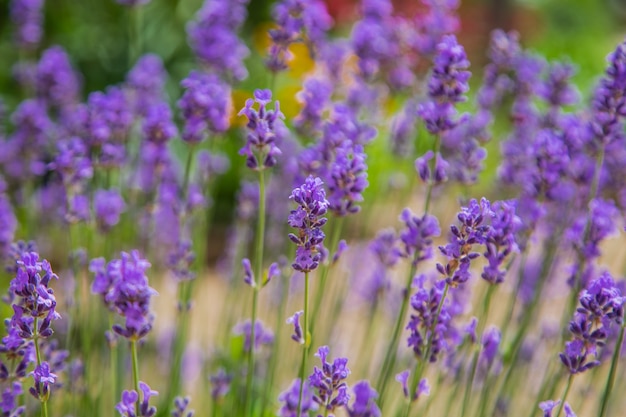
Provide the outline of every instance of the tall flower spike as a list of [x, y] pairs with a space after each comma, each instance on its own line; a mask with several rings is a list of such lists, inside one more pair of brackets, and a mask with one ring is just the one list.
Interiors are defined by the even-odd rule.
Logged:
[[404, 247], [403, 256], [411, 259], [414, 265], [432, 256], [432, 238], [440, 234], [440, 228], [436, 217], [429, 215], [425, 215], [421, 217], [416, 216], [406, 207], [401, 214], [400, 219], [405, 225], [405, 229], [400, 232], [400, 239]]
[[349, 417], [381, 417], [382, 413], [375, 401], [379, 394], [370, 385], [368, 381], [358, 381], [352, 388], [354, 395], [354, 401], [352, 405], [348, 407], [348, 413]]
[[310, 386], [316, 390], [316, 394], [313, 395], [313, 400], [321, 406], [325, 411], [325, 413], [332, 412], [337, 408], [342, 407], [347, 405], [350, 397], [347, 391], [347, 385], [345, 380], [350, 373], [347, 363], [347, 358], [337, 358], [331, 363], [327, 361], [329, 350], [328, 346], [321, 346], [315, 356], [320, 358], [322, 364], [322, 368], [315, 367], [313, 373], [308, 379]]
[[328, 207], [328, 202], [320, 179], [309, 176], [301, 186], [294, 189], [290, 198], [299, 205], [295, 210], [292, 210], [288, 218], [288, 224], [292, 227], [298, 229], [297, 234], [290, 233], [289, 237], [298, 247], [296, 251], [296, 259], [292, 265], [295, 270], [303, 272], [308, 272], [316, 269], [321, 260], [322, 245], [325, 235], [321, 228], [326, 222], [328, 218], [322, 217], [326, 214]]
[[[275, 125], [278, 119], [285, 119], [280, 109], [278, 100], [274, 102], [274, 110], [270, 110], [265, 107], [271, 102], [272, 94], [270, 90], [256, 90], [254, 93], [254, 99], [247, 99], [245, 106], [238, 114], [247, 116], [248, 121], [247, 126], [248, 132], [246, 145], [240, 149], [239, 154], [246, 156], [246, 165], [250, 168], [256, 170], [260, 170], [274, 166], [276, 163], [276, 157], [282, 153], [276, 145], [276, 134]], [[252, 107], [258, 102], [258, 111]]]

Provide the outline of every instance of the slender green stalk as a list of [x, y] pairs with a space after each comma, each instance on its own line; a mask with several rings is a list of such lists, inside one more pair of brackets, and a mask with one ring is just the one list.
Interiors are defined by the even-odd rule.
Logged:
[[297, 416], [301, 416], [304, 380], [307, 357], [311, 339], [311, 335], [309, 332], [309, 319], [308, 315], [309, 311], [309, 304], [308, 300], [309, 296], [309, 272], [305, 272], [304, 301], [303, 324], [303, 330], [305, 341], [303, 347], [299, 376], [300, 380], [300, 385]]
[[614, 385], [618, 367], [620, 354], [626, 328], [626, 327], [622, 326], [619, 333], [612, 357], [611, 366], [608, 378], [605, 387], [603, 394], [602, 399], [600, 410], [598, 416], [600, 417], [604, 417], [608, 409], [609, 400]]
[[420, 252], [416, 252], [414, 259], [411, 266], [403, 292], [403, 297], [401, 307], [395, 323], [394, 329], [385, 353], [383, 365], [377, 381], [376, 388], [379, 394], [379, 406], [382, 408], [384, 402], [388, 380], [393, 368], [395, 364], [398, 343], [407, 310], [410, 297], [410, 291], [412, 282], [417, 269], [415, 260], [419, 259]]
[[137, 411], [140, 407], [140, 400], [139, 396], [140, 392], [139, 383], [139, 370], [137, 350], [137, 341], [133, 339], [130, 342], [130, 346], [132, 362], [132, 370], [133, 384], [134, 388], [138, 395], [137, 402]]
[[558, 410], [555, 416], [555, 417], [559, 417], [560, 414], [563, 409], [567, 396], [571, 387], [571, 384], [573, 380], [575, 374], [570, 374], [568, 378], [566, 387], [563, 395], [560, 402]]
[[252, 388], [255, 358], [255, 326], [257, 315], [259, 286], [262, 285], [264, 244], [266, 203], [265, 192], [265, 180], [264, 171], [262, 168], [259, 172], [259, 215], [256, 233], [255, 272], [255, 279], [258, 281], [253, 288], [252, 319], [250, 334], [250, 350], [248, 356], [248, 361], [246, 381], [246, 396], [244, 401], [247, 416], [252, 416], [253, 408]]
[[[118, 351], [118, 347], [115, 341], [114, 344], [110, 344], [110, 363], [111, 381], [110, 385], [111, 389], [111, 401], [109, 405], [115, 416], [114, 407], [114, 403], [115, 405], [117, 395], [119, 395], [118, 367], [118, 360], [119, 356]], [[112, 328], [113, 324], [113, 314], [109, 311], [109, 328]]]
[[[33, 324], [34, 330], [34, 334], [33, 339], [36, 352], [37, 366], [41, 366], [42, 362], [38, 338], [39, 338], [38, 331], [39, 326], [38, 325], [38, 318], [35, 316]], [[47, 398], [41, 401], [41, 413], [42, 417], [48, 417]]]

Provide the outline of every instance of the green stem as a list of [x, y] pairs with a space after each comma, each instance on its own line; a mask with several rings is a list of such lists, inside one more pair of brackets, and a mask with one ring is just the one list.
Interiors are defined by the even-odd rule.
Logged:
[[248, 363], [246, 381], [246, 391], [245, 406], [247, 416], [252, 416], [253, 409], [252, 388], [254, 370], [255, 354], [255, 326], [257, 315], [259, 286], [263, 284], [263, 264], [266, 204], [265, 193], [265, 182], [264, 169], [259, 171], [259, 214], [256, 233], [255, 270], [255, 275], [256, 283], [253, 289], [252, 318], [250, 334], [250, 350], [248, 356]]
[[297, 412], [296, 416], [301, 416], [304, 379], [308, 351], [311, 339], [311, 335], [309, 332], [309, 319], [308, 315], [309, 305], [308, 299], [309, 297], [309, 272], [305, 272], [304, 299], [303, 325], [303, 329], [305, 341], [303, 347], [302, 356], [299, 375], [300, 379], [300, 386]]
[[386, 350], [385, 358], [378, 378], [376, 387], [379, 394], [379, 406], [382, 408], [384, 402], [388, 379], [395, 364], [398, 343], [409, 302], [411, 285], [417, 268], [417, 264], [416, 260], [419, 259], [420, 253], [418, 250], [415, 255], [411, 266], [403, 292], [403, 297], [400, 311], [397, 317], [392, 336]]
[[612, 357], [611, 366], [608, 378], [604, 390], [599, 414], [597, 415], [600, 417], [604, 417], [608, 409], [609, 399], [614, 385], [617, 372], [617, 369], [619, 362], [620, 353], [625, 333], [626, 327], [622, 326], [619, 333], [617, 343], [616, 343]]
[[[110, 344], [110, 351], [111, 391], [111, 401], [109, 405], [115, 416], [117, 413], [114, 412], [114, 405], [119, 394], [118, 373], [118, 352], [117, 343], [113, 342], [115, 343]], [[113, 313], [109, 311], [109, 328], [112, 328], [114, 320], [113, 319]]]
[[[34, 332], [33, 340], [36, 352], [37, 366], [41, 366], [42, 361], [41, 358], [41, 354], [38, 340], [39, 336], [38, 331], [39, 328], [38, 323], [38, 317], [35, 317], [33, 322]], [[41, 413], [42, 417], [48, 417], [47, 398], [41, 400]]]
[[137, 404], [137, 411], [140, 407], [140, 400], [139, 396], [140, 392], [139, 383], [139, 371], [137, 349], [137, 341], [133, 339], [130, 342], [130, 346], [132, 362], [132, 370], [133, 384], [134, 388], [138, 395]]
[[555, 416], [555, 417], [559, 417], [560, 414], [563, 408], [568, 394], [571, 387], [571, 384], [575, 374], [570, 374], [568, 378], [567, 384], [563, 395], [560, 402], [558, 410]]

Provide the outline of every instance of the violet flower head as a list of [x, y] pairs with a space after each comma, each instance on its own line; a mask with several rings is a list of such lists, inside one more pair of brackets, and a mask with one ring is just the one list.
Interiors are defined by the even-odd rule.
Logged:
[[227, 130], [229, 126], [229, 120], [232, 107], [230, 87], [215, 75], [196, 71], [191, 71], [188, 77], [181, 81], [181, 85], [186, 91], [178, 102], [184, 121], [184, 128], [182, 134], [182, 139], [190, 143], [199, 143], [210, 133], [221, 133]]
[[581, 293], [579, 297], [580, 305], [577, 309], [578, 313], [586, 315], [590, 322], [602, 322], [607, 320], [621, 326], [624, 320], [624, 303], [626, 303], [626, 297], [623, 296], [618, 286], [608, 272], [604, 272], [599, 278], [591, 281], [587, 287]]
[[501, 333], [496, 327], [492, 327], [484, 332], [482, 342], [483, 348], [481, 352], [481, 360], [487, 368], [491, 368], [496, 360], [501, 341]]
[[[246, 164], [250, 169], [257, 170], [262, 170], [276, 165], [276, 157], [282, 153], [276, 144], [276, 132], [275, 125], [278, 119], [285, 119], [280, 109], [278, 100], [274, 102], [274, 110], [270, 110], [266, 107], [271, 101], [272, 94], [270, 90], [255, 90], [254, 95], [254, 99], [248, 99], [243, 109], [237, 115], [245, 115], [249, 121], [246, 126], [248, 130], [246, 145], [240, 149], [239, 154], [246, 156]], [[258, 102], [258, 111], [252, 107]]]
[[211, 393], [211, 398], [215, 401], [219, 399], [224, 397], [230, 390], [230, 386], [232, 379], [232, 375], [228, 374], [224, 369], [220, 368], [215, 374], [210, 375], [209, 379], [212, 386]]
[[31, 374], [34, 380], [34, 386], [29, 389], [30, 394], [41, 402], [45, 402], [49, 399], [51, 391], [51, 386], [56, 382], [57, 375], [51, 372], [48, 362], [43, 362], [35, 368], [35, 369]]
[[60, 109], [77, 103], [79, 98], [80, 82], [78, 77], [70, 63], [68, 55], [62, 47], [58, 46], [54, 46], [44, 51], [37, 66], [36, 81], [36, 86], [37, 96], [42, 99], [54, 108]]
[[310, 387], [315, 390], [313, 397], [313, 401], [320, 405], [326, 412], [332, 412], [336, 409], [347, 405], [350, 398], [345, 380], [350, 373], [347, 363], [348, 358], [335, 358], [332, 363], [327, 361], [329, 350], [328, 346], [321, 346], [315, 356], [320, 358], [322, 364], [322, 368], [315, 367], [313, 372], [308, 379]]
[[576, 71], [574, 65], [567, 63], [562, 63], [558, 62], [551, 65], [548, 70], [547, 80], [537, 87], [537, 95], [549, 104], [553, 110], [566, 106], [570, 106], [576, 104], [580, 98], [580, 94], [570, 82]]
[[88, 154], [88, 148], [82, 139], [78, 137], [71, 137], [57, 142], [57, 153], [54, 161], [49, 164], [49, 169], [54, 170], [58, 172], [66, 189], [66, 193], [72, 196], [74, 192], [80, 192], [93, 175], [93, 166]]
[[587, 357], [592, 354], [595, 354], [595, 346], [586, 346], [583, 340], [577, 339], [571, 340], [573, 341], [566, 342], [564, 351], [559, 354], [561, 361], [566, 367], [571, 374], [575, 374], [584, 372], [597, 366], [601, 363], [597, 360], [588, 361]]
[[404, 247], [401, 255], [410, 259], [413, 265], [430, 258], [432, 255], [432, 238], [438, 236], [441, 231], [436, 217], [426, 214], [422, 217], [418, 217], [411, 212], [409, 208], [405, 208], [400, 216], [400, 220], [405, 224], [405, 228], [400, 232], [400, 239]]
[[[279, 395], [278, 399], [282, 404], [278, 414], [279, 417], [308, 417], [310, 411], [313, 411], [317, 409], [316, 404], [313, 400], [313, 392], [307, 380], [302, 383], [302, 396], [300, 397], [301, 380], [297, 377], [292, 383], [290, 387]], [[301, 407], [300, 414], [298, 414], [298, 406], [300, 402], [301, 397]]]
[[167, 268], [171, 271], [174, 277], [178, 281], [187, 281], [195, 279], [196, 275], [192, 270], [192, 265], [195, 261], [196, 255], [193, 250], [193, 246], [191, 241], [187, 239], [181, 239], [168, 254], [166, 264]]
[[345, 141], [335, 149], [335, 159], [331, 165], [328, 175], [328, 192], [329, 210], [338, 216], [345, 216], [349, 214], [357, 213], [361, 208], [357, 204], [363, 200], [362, 193], [369, 184], [367, 180], [367, 166], [365, 162], [366, 155], [361, 145], [355, 145], [349, 141]]
[[136, 410], [136, 403], [138, 399], [138, 393], [134, 390], [128, 391], [124, 389], [121, 400], [116, 406], [116, 410], [124, 417], [137, 417]]
[[539, 403], [539, 408], [544, 412], [543, 417], [552, 417], [552, 413], [555, 408], [560, 404], [560, 400], [555, 401], [551, 400], [550, 400]]
[[567, 231], [567, 235], [576, 250], [587, 260], [592, 260], [597, 258], [601, 255], [600, 244], [603, 240], [617, 231], [615, 222], [619, 217], [619, 211], [612, 201], [597, 198], [592, 200], [589, 205], [589, 221], [586, 215], [576, 219], [571, 228]]
[[[260, 320], [255, 321], [254, 342], [254, 350], [257, 351], [261, 345], [271, 345], [274, 341], [274, 335], [272, 331], [264, 326]], [[244, 335], [244, 351], [249, 352], [251, 348], [251, 332], [252, 328], [250, 319], [236, 325], [233, 330], [236, 335]]]
[[395, 380], [401, 384], [404, 396], [412, 402], [420, 398], [421, 396], [430, 394], [430, 388], [428, 382], [426, 378], [421, 379], [415, 392], [409, 395], [409, 383], [410, 371], [406, 370], [396, 375]]
[[363, 380], [356, 383], [352, 388], [354, 396], [354, 401], [352, 405], [347, 407], [349, 417], [381, 417], [382, 414], [376, 402], [378, 394], [370, 385], [368, 381]]
[[369, 249], [375, 256], [379, 262], [387, 268], [392, 268], [403, 254], [397, 246], [398, 239], [394, 230], [390, 228], [381, 230], [371, 242], [369, 245]]
[[40, 41], [43, 34], [42, 23], [43, 25], [43, 15], [42, 11], [44, 0], [12, 0], [10, 4], [10, 17], [16, 27], [15, 40], [19, 47], [27, 49], [32, 49], [36, 48]]
[[174, 402], [174, 408], [172, 412], [172, 417], [193, 417], [195, 412], [192, 410], [187, 410], [190, 402], [190, 397], [175, 397]]
[[215, 73], [219, 74], [222, 79], [240, 81], [246, 78], [248, 74], [243, 61], [249, 55], [249, 50], [239, 38], [237, 33], [247, 16], [246, 6], [249, 0], [205, 0], [203, 6], [198, 12], [194, 20], [187, 25], [187, 32], [190, 46], [203, 65]]
[[25, 412], [26, 408], [25, 406], [18, 406], [18, 398], [23, 394], [22, 383], [16, 381], [11, 384], [5, 388], [1, 395], [0, 406], [0, 411], [5, 415], [11, 417], [17, 417], [21, 415]]
[[299, 114], [293, 120], [294, 127], [300, 132], [311, 136], [315, 136], [321, 132], [322, 126], [322, 119], [324, 114], [324, 110], [328, 107], [332, 92], [332, 86], [329, 81], [323, 78], [307, 78], [304, 83], [303, 88], [297, 95], [298, 100], [302, 102], [302, 107]]
[[96, 274], [92, 288], [92, 292], [103, 295], [106, 305], [125, 319], [125, 325], [114, 324], [112, 331], [128, 339], [137, 340], [145, 336], [152, 329], [153, 316], [150, 312], [149, 308], [151, 296], [156, 294], [155, 290], [149, 286], [145, 271], [151, 266], [146, 260], [141, 258], [139, 252], [135, 250], [130, 253], [121, 252], [121, 258], [112, 260], [105, 266], [105, 261], [101, 259], [92, 260], [89, 270]]
[[125, 205], [124, 200], [119, 191], [112, 189], [108, 190], [100, 189], [94, 193], [94, 208], [96, 219], [100, 231], [107, 231], [119, 223], [121, 213], [125, 210]]
[[467, 281], [471, 277], [470, 268], [470, 262], [480, 256], [480, 254], [472, 251], [472, 246], [476, 244], [481, 246], [485, 244], [490, 228], [486, 221], [489, 218], [493, 215], [490, 202], [484, 198], [479, 202], [473, 198], [467, 207], [462, 207], [460, 212], [456, 215], [460, 223], [459, 226], [453, 225], [450, 228], [450, 233], [448, 239], [448, 244], [439, 247], [442, 254], [449, 258], [448, 263], [444, 266], [441, 264], [437, 264], [438, 271], [444, 276], [447, 283], [454, 287]]
[[[445, 338], [448, 327], [450, 326], [451, 316], [448, 310], [449, 302], [444, 301], [437, 317], [437, 311], [444, 293], [445, 281], [441, 280], [436, 282], [430, 290], [425, 289], [422, 282], [416, 293], [411, 297], [410, 302], [412, 311], [409, 322], [406, 327], [410, 334], [407, 341], [417, 357], [432, 362], [436, 362], [439, 354], [447, 345]], [[426, 353], [426, 347], [430, 339], [430, 349], [428, 358], [422, 358]]]
[[518, 246], [516, 242], [516, 234], [522, 226], [522, 221], [516, 214], [516, 200], [509, 201], [496, 201], [491, 206], [492, 213], [490, 227], [486, 235], [485, 245], [486, 251], [483, 255], [487, 259], [488, 263], [483, 270], [481, 277], [491, 284], [498, 284], [503, 282], [506, 270], [500, 268], [506, 258], [513, 252], [518, 251]]
[[178, 133], [177, 128], [172, 119], [171, 111], [168, 104], [164, 102], [157, 102], [147, 107], [145, 118], [142, 125], [142, 134], [144, 139], [152, 143], [159, 145], [165, 144], [171, 139], [175, 137]]
[[291, 233], [289, 235], [290, 240], [295, 243], [298, 247], [296, 251], [296, 259], [292, 265], [295, 270], [302, 272], [308, 272], [316, 269], [321, 260], [322, 245], [325, 235], [321, 228], [327, 222], [327, 218], [323, 217], [327, 212], [329, 203], [326, 199], [326, 194], [324, 190], [322, 180], [309, 176], [301, 187], [294, 188], [290, 198], [299, 205], [296, 209], [291, 211], [288, 220], [288, 224], [292, 227], [298, 230], [297, 234]]
[[9, 198], [4, 191], [5, 191], [5, 182], [0, 174], [0, 261], [6, 261], [11, 255], [11, 246], [13, 243], [18, 224]]
[[287, 319], [287, 324], [292, 324], [294, 327], [294, 332], [291, 336], [292, 340], [293, 340], [299, 344], [305, 344], [305, 337], [303, 333], [303, 330], [300, 323], [300, 317], [303, 313], [303, 311], [298, 311], [292, 316]]
[[152, 54], [146, 54], [139, 58], [132, 69], [128, 72], [125, 83], [131, 95], [134, 109], [137, 114], [145, 115], [145, 111], [150, 109], [153, 102], [160, 102], [164, 100], [164, 90], [167, 74], [162, 61], [158, 55]]
[[[443, 158], [440, 152], [437, 152], [436, 155], [430, 150], [423, 155], [415, 160], [415, 168], [421, 180], [427, 183], [437, 185], [446, 182], [448, 178], [449, 163]], [[433, 168], [431, 171], [430, 162], [434, 156], [435, 160]]]
[[419, 32], [415, 40], [416, 48], [421, 55], [430, 56], [435, 54], [438, 46], [444, 35], [456, 33], [460, 25], [456, 10], [459, 6], [460, 1], [456, 0], [421, 0], [423, 4], [428, 6], [428, 11], [423, 15], [418, 16], [415, 23], [418, 26]]

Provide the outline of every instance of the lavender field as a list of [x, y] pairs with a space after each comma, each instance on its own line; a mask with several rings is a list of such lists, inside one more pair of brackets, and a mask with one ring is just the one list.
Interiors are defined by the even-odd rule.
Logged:
[[[626, 32], [608, 24], [611, 12], [583, 17], [597, 5], [581, 0], [578, 11], [563, 12], [553, 0], [538, 8], [512, 2], [490, 5], [478, 0], [362, 1], [282, 0], [84, 0], [0, 0], [0, 261], [1, 265], [0, 408], [1, 416], [246, 417], [426, 417], [625, 416], [624, 309], [626, 302]], [[605, 27], [604, 37], [568, 38], [549, 17], [555, 14], [563, 26]]]

